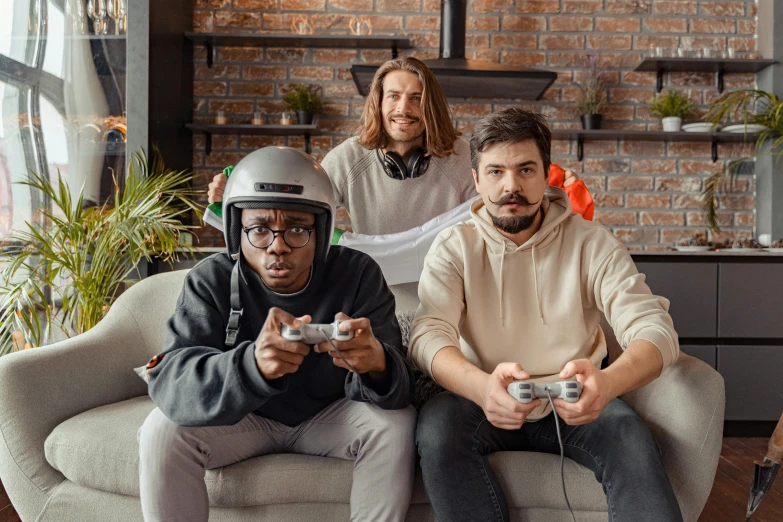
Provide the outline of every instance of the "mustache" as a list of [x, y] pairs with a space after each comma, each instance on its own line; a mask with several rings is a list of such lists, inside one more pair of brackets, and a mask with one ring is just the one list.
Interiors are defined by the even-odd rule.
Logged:
[[390, 123], [393, 119], [401, 118], [402, 119], [406, 119], [410, 120], [414, 122], [418, 122], [419, 118], [414, 117], [408, 114], [397, 113], [391, 114], [387, 117], [387, 118]]
[[523, 194], [510, 193], [498, 200], [497, 202], [492, 200], [491, 197], [488, 197], [489, 201], [497, 206], [501, 206], [507, 204], [513, 199], [515, 203], [526, 206], [534, 206], [539, 202], [530, 202]]

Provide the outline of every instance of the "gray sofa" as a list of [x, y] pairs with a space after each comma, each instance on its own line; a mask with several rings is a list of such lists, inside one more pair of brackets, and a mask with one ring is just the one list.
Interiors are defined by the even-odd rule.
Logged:
[[[24, 521], [141, 521], [136, 432], [153, 406], [146, 394], [146, 384], [132, 371], [157, 353], [163, 341], [165, 322], [173, 310], [186, 270], [149, 277], [123, 294], [100, 324], [83, 335], [49, 346], [0, 357], [0, 478], [13, 504]], [[711, 489], [721, 448], [725, 390], [721, 376], [701, 361], [685, 355], [653, 383], [624, 397], [648, 422], [662, 450], [666, 466], [687, 522], [697, 520]], [[206, 473], [212, 521], [347, 521], [352, 462], [312, 456], [283, 454], [264, 456]], [[558, 456], [507, 451], [490, 456], [506, 492], [514, 521], [570, 521], [561, 490]], [[591, 472], [569, 460], [565, 469], [569, 497], [580, 522], [607, 520], [605, 495]], [[435, 520], [418, 476], [408, 521]]]

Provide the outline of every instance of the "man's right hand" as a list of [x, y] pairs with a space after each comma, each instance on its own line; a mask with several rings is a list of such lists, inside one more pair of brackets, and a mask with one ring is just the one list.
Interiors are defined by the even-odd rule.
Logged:
[[208, 201], [210, 204], [216, 202], [221, 202], [223, 195], [224, 191], [228, 178], [225, 174], [222, 173], [215, 175], [212, 181], [209, 185], [208, 196]]
[[302, 324], [308, 324], [311, 320], [310, 315], [297, 318], [278, 308], [271, 308], [259, 335], [255, 342], [254, 354], [258, 369], [267, 380], [272, 380], [297, 371], [310, 350], [309, 346], [301, 342], [289, 341], [281, 336], [281, 324], [297, 329]]
[[489, 422], [499, 428], [509, 430], [519, 430], [527, 417], [541, 402], [539, 398], [527, 404], [520, 403], [508, 393], [507, 388], [510, 383], [515, 380], [526, 380], [530, 378], [529, 374], [523, 370], [519, 363], [500, 363], [487, 379], [483, 395], [483, 400], [481, 406]]

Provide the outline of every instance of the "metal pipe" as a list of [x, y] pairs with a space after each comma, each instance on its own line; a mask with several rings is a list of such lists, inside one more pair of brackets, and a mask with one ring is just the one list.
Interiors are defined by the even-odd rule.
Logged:
[[466, 36], [466, 22], [467, 0], [442, 0], [441, 7], [441, 18], [440, 47], [439, 54], [441, 58], [465, 58]]

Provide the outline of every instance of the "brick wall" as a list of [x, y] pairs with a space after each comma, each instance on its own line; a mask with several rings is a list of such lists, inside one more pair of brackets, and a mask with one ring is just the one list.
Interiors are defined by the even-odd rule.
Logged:
[[[559, 72], [558, 82], [546, 93], [543, 101], [527, 105], [547, 116], [553, 128], [581, 127], [574, 109], [581, 61], [587, 53], [599, 51], [610, 80], [604, 128], [660, 129], [660, 123], [649, 115], [649, 103], [655, 96], [655, 74], [632, 72], [651, 47], [705, 49], [736, 49], [740, 56], [756, 56], [756, 0], [713, 1], [707, 0], [542, 0], [469, 0], [467, 48], [468, 58], [518, 65], [538, 66]], [[576, 159], [576, 143], [554, 141], [554, 161], [579, 171], [596, 199], [596, 219], [610, 228], [632, 250], [661, 250], [682, 234], [704, 229], [704, 217], [700, 210], [700, 194], [705, 179], [731, 158], [751, 153], [751, 145], [720, 145], [720, 161], [712, 163], [709, 144], [626, 141], [585, 143], [583, 162]], [[282, 96], [295, 82], [319, 85], [326, 102], [320, 125], [325, 135], [313, 137], [313, 155], [319, 158], [353, 133], [364, 103], [350, 77], [350, 63], [379, 63], [392, 57], [389, 50], [361, 50], [264, 48], [216, 48], [214, 68], [207, 68], [204, 48], [195, 52], [194, 120], [210, 122], [221, 109], [235, 122], [249, 122], [255, 110], [270, 114], [282, 112]], [[415, 47], [406, 53], [424, 59], [438, 56], [440, 0], [194, 0], [194, 29], [198, 31], [231, 32], [288, 32], [293, 15], [308, 14], [317, 33], [347, 34], [351, 15], [370, 16], [374, 34], [410, 35]], [[216, 172], [258, 147], [277, 143], [303, 147], [302, 138], [255, 136], [213, 136], [213, 154], [205, 155], [203, 138], [195, 137], [193, 167], [204, 187]], [[755, 180], [742, 177], [732, 195], [723, 199], [719, 215], [723, 237], [753, 234]], [[713, 74], [674, 73], [665, 77], [665, 85], [686, 91], [702, 112], [718, 95]], [[451, 104], [456, 126], [468, 136], [478, 117], [512, 105], [506, 100], [455, 100]], [[754, 88], [755, 75], [726, 75], [726, 89]], [[221, 244], [220, 236], [207, 229], [200, 232], [201, 245]]]

